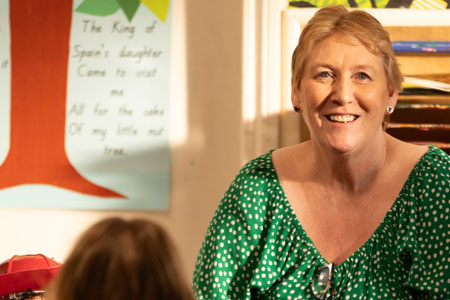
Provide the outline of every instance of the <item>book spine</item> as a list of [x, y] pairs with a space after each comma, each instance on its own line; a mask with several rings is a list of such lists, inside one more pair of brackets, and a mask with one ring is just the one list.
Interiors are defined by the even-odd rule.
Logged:
[[436, 53], [450, 53], [450, 41], [396, 41], [392, 43], [394, 52], [403, 52]]

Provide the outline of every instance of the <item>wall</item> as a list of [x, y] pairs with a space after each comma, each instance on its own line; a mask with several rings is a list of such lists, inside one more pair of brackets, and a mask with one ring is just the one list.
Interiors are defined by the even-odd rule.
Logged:
[[172, 5], [173, 23], [172, 61], [171, 122], [172, 145], [170, 210], [166, 211], [128, 212], [0, 209], [0, 218], [2, 222], [0, 256], [0, 262], [16, 254], [43, 253], [63, 262], [78, 235], [91, 224], [106, 216], [142, 217], [155, 220], [163, 224], [174, 238], [181, 254], [187, 277], [191, 277], [196, 256], [210, 220], [221, 197], [241, 165], [241, 143], [242, 54], [243, 0], [222, 1], [214, 0], [174, 0]]

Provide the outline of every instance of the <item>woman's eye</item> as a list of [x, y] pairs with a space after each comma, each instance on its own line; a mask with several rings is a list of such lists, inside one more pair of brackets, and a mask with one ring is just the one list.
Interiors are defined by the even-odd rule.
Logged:
[[322, 72], [320, 73], [319, 73], [318, 77], [323, 78], [329, 78], [332, 76], [327, 72]]
[[367, 79], [370, 77], [365, 73], [358, 73], [357, 76], [358, 79], [363, 80]]

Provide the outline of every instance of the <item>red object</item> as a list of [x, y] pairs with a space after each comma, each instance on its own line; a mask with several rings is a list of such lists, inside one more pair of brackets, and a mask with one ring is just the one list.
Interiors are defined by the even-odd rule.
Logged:
[[10, 148], [7, 156], [0, 168], [0, 189], [26, 184], [47, 184], [89, 195], [104, 197], [113, 197], [126, 198], [119, 193], [92, 183], [78, 172], [69, 161], [65, 149], [66, 92], [70, 33], [72, 10], [72, 1], [48, 0], [38, 0], [16, 1], [10, 0], [11, 51], [11, 117]]
[[43, 290], [57, 274], [61, 266], [61, 264], [41, 254], [37, 254], [35, 255], [24, 255], [20, 256], [16, 255], [4, 262], [0, 266], [0, 297], [29, 290]]

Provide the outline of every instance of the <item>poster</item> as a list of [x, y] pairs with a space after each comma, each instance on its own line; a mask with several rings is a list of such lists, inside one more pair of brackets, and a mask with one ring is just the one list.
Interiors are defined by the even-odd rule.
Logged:
[[168, 208], [169, 180], [169, 83], [171, 14], [169, 0], [152, 1], [90, 0], [69, 1], [49, 0], [10, 1], [0, 0], [0, 207], [125, 210], [147, 209], [156, 210]]
[[345, 7], [360, 8], [404, 8], [424, 10], [432, 10], [449, 9], [450, 0], [358, 0], [290, 0], [289, 3], [290, 7], [298, 7], [302, 8], [309, 7], [324, 7], [330, 5], [344, 5]]

